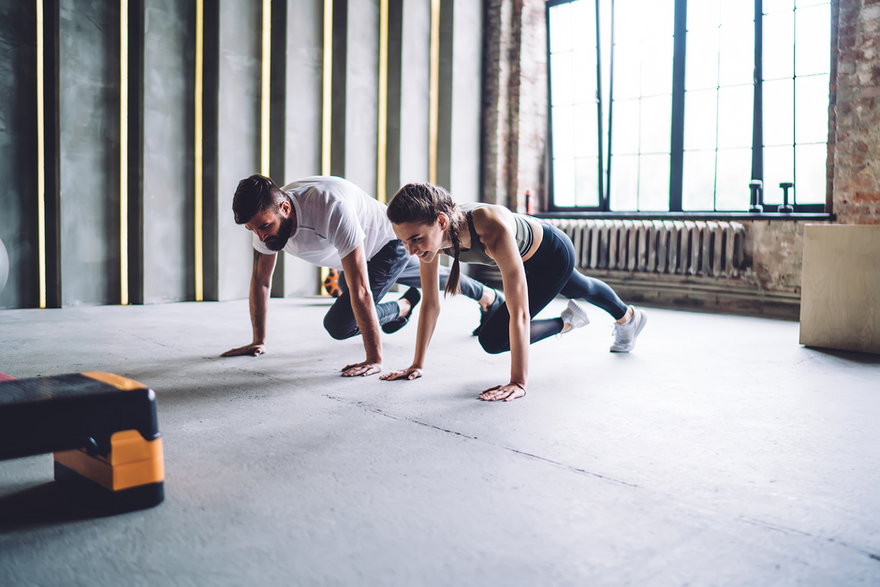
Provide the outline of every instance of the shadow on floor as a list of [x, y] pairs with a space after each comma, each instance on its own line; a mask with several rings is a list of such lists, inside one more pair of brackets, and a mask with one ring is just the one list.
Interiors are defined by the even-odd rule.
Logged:
[[876, 354], [851, 351], [845, 351], [809, 346], [804, 347], [825, 355], [848, 361], [866, 365], [880, 365], [880, 355]]
[[0, 532], [6, 532], [107, 517], [114, 513], [95, 505], [85, 502], [56, 482], [48, 482], [9, 494], [0, 496]]

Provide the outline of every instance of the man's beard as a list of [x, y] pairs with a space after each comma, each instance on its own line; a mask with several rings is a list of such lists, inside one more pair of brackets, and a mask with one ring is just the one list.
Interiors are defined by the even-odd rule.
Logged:
[[294, 227], [294, 219], [292, 216], [282, 220], [277, 234], [266, 238], [264, 242], [264, 245], [271, 250], [276, 252], [283, 249], [291, 235]]

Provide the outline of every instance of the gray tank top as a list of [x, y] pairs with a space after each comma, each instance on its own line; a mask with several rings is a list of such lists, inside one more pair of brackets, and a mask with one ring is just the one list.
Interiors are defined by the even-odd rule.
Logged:
[[[459, 258], [460, 262], [496, 266], [496, 262], [485, 253], [485, 247], [481, 241], [474, 227], [472, 214], [475, 209], [487, 205], [478, 203], [463, 203], [457, 205], [465, 214], [470, 235], [471, 245], [469, 249], [461, 249]], [[523, 215], [514, 213], [515, 227], [515, 239], [521, 256], [525, 255], [531, 247], [533, 240], [532, 227]], [[450, 256], [454, 256], [454, 251], [451, 247], [442, 251]]]

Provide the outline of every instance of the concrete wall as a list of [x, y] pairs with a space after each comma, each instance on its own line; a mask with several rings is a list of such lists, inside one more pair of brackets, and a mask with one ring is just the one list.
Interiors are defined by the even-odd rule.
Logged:
[[37, 273], [31, 269], [38, 264], [37, 227], [37, 186], [35, 181], [37, 165], [36, 118], [36, 16], [30, 3], [10, 1], [0, 2], [0, 59], [0, 177], [2, 184], [0, 191], [0, 237], [9, 253], [9, 276], [5, 286], [0, 293], [0, 308], [34, 306], [38, 293]]
[[219, 26], [219, 98], [217, 134], [218, 144], [217, 202], [216, 217], [207, 219], [217, 226], [216, 241], [211, 245], [217, 247], [216, 282], [216, 297], [221, 300], [247, 297], [253, 258], [250, 232], [235, 224], [231, 210], [232, 196], [240, 179], [259, 171], [260, 159], [261, 8], [257, 2], [234, 2], [227, 0], [220, 3]]
[[66, 305], [120, 303], [120, 244], [119, 89], [119, 16], [118, 5], [100, 0], [62, 0], [60, 7], [60, 156], [61, 204], [60, 208], [62, 303]]
[[[302, 0], [288, 3], [287, 11], [286, 85], [289, 89], [285, 94], [285, 128], [284, 132], [285, 152], [284, 177], [274, 177], [277, 182], [287, 183], [297, 178], [320, 174], [321, 170], [323, 42], [323, 0]], [[318, 272], [312, 265], [290, 256], [285, 256], [282, 267], [276, 270], [283, 273], [283, 295], [313, 295], [317, 289]]]
[[187, 299], [193, 289], [194, 274], [192, 193], [194, 182], [192, 167], [193, 155], [193, 114], [192, 101], [194, 81], [194, 0], [146, 0], [144, 12], [143, 179], [142, 211], [139, 219], [143, 238], [142, 257], [143, 293], [141, 302], [152, 303]]
[[[260, 110], [262, 59], [262, 3], [245, 0], [206, 1], [204, 19], [202, 125], [196, 125], [196, 35], [195, 0], [135, 0], [129, 3], [127, 105], [122, 108], [120, 3], [95, 0], [60, 0], [57, 20], [49, 14], [58, 48], [47, 46], [47, 115], [59, 123], [46, 131], [47, 150], [46, 289], [48, 306], [121, 303], [127, 293], [131, 303], [155, 303], [202, 298], [209, 300], [247, 297], [253, 256], [249, 233], [232, 221], [231, 198], [239, 179], [260, 170]], [[0, 55], [0, 177], [0, 236], [8, 248], [13, 270], [0, 298], [0, 307], [37, 307], [40, 303], [36, 174], [36, 3], [0, 0], [0, 42], [6, 48]], [[322, 172], [324, 0], [273, 0], [272, 145], [271, 176], [280, 183]], [[378, 191], [379, 0], [333, 0], [333, 76], [330, 172], [348, 177], [373, 195]], [[440, 25], [444, 61], [439, 92], [443, 97], [438, 164], [446, 169], [445, 183], [471, 200], [479, 193], [480, 129], [481, 3], [464, 0], [443, 0]], [[429, 60], [432, 3], [391, 0], [394, 53], [389, 56], [389, 94], [387, 182], [386, 196], [403, 182], [428, 180]], [[318, 290], [317, 269], [287, 257], [276, 277], [274, 295], [313, 294]], [[203, 202], [199, 245], [203, 246], [202, 269], [197, 264], [196, 202]], [[201, 174], [196, 178], [196, 128], [201, 129]], [[122, 154], [122, 128], [128, 132], [127, 150]], [[196, 194], [197, 178], [204, 187]]]

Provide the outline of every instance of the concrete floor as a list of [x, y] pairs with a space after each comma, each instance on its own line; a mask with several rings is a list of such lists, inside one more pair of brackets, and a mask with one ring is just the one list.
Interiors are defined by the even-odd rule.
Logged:
[[[486, 356], [469, 333], [477, 318], [476, 306], [464, 299], [447, 300], [424, 379], [409, 383], [337, 377], [338, 368], [363, 357], [359, 340], [333, 342], [320, 327], [325, 299], [272, 300], [269, 354], [259, 358], [218, 358], [220, 351], [250, 341], [246, 302], [0, 311], [0, 370], [21, 377], [102, 369], [137, 379], [157, 390], [166, 457], [166, 502], [152, 509], [110, 517], [84, 517], [57, 505], [49, 455], [0, 462], [0, 585], [880, 585], [880, 357], [828, 352], [800, 347], [796, 322], [655, 310], [633, 355], [609, 354], [611, 319], [594, 308], [590, 327], [533, 346], [530, 394], [508, 405], [475, 401], [478, 391], [506, 380], [508, 356]], [[416, 329], [413, 324], [385, 340], [386, 368], [407, 366]], [[556, 300], [548, 311], [558, 313], [564, 303]]]

